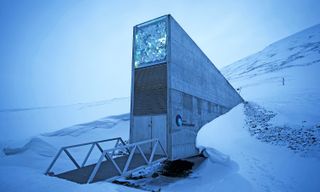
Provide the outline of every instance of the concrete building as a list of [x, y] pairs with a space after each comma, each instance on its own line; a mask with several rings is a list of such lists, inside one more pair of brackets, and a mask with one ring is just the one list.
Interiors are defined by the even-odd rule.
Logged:
[[[131, 99], [130, 143], [132, 143], [153, 138], [158, 138], [168, 155], [169, 159], [173, 160], [192, 156], [199, 154], [195, 145], [197, 133], [202, 126], [208, 122], [227, 112], [232, 108], [243, 101], [241, 97], [228, 82], [214, 65], [182, 28], [169, 14], [135, 26], [133, 34], [132, 80]], [[151, 144], [148, 144], [142, 148], [147, 153], [151, 151]]]

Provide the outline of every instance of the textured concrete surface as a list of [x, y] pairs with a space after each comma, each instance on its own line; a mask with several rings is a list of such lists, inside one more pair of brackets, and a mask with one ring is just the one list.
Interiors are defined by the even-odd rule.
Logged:
[[[196, 135], [198, 131], [204, 124], [225, 113], [242, 101], [242, 99], [239, 95], [223, 76], [220, 72], [202, 51], [174, 19], [170, 16], [170, 56], [168, 64], [169, 81], [169, 121], [169, 129], [171, 134], [169, 138], [170, 147], [169, 156], [172, 159], [176, 159], [196, 155], [198, 152], [195, 146]], [[175, 118], [177, 114], [181, 115], [185, 125], [179, 127], [176, 125]]]

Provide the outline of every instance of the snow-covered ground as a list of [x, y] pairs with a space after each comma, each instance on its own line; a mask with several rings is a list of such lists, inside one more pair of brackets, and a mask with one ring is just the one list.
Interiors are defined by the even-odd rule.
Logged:
[[[60, 147], [64, 146], [116, 137], [120, 136], [127, 139], [129, 134], [129, 113], [121, 115], [111, 116], [90, 122], [80, 124], [59, 130], [42, 134], [36, 136], [15, 141], [3, 142], [1, 147], [0, 166], [0, 189], [7, 192], [14, 191], [105, 191], [126, 191], [130, 188], [105, 182], [88, 185], [81, 185], [53, 177], [46, 176], [43, 174]], [[75, 167], [67, 157], [62, 155], [59, 159], [53, 171], [57, 172], [70, 170]], [[84, 157], [86, 152], [90, 149], [84, 147], [70, 151], [74, 156], [78, 162], [84, 159], [79, 159], [76, 157]], [[92, 157], [88, 162], [89, 164], [95, 162], [99, 158], [100, 152], [96, 149], [92, 152]], [[123, 100], [122, 106], [125, 106], [126, 100]], [[133, 188], [129, 191], [136, 191]], [[122, 109], [128, 111], [128, 108]], [[102, 146], [106, 148], [111, 146]]]
[[9, 142], [27, 138], [41, 133], [58, 130], [62, 128], [69, 127], [74, 125], [92, 121], [108, 116], [121, 114], [129, 112], [130, 104], [130, 100], [128, 96], [127, 98], [117, 98], [115, 99], [89, 103], [83, 103], [61, 106], [50, 106], [29, 108], [7, 109], [0, 109], [0, 121], [1, 133], [0, 142], [3, 141]]
[[[200, 131], [197, 138], [197, 144], [200, 148], [204, 148], [208, 158], [203, 164], [188, 177], [173, 183], [161, 187], [161, 191], [281, 191], [298, 192], [302, 191], [315, 192], [320, 190], [320, 124], [320, 78], [318, 74], [320, 70], [320, 24], [287, 38], [274, 43], [263, 50], [221, 70], [248, 103], [240, 104], [229, 112], [204, 126]], [[117, 99], [112, 101], [47, 108], [8, 110], [0, 111], [1, 134], [0, 145], [0, 191], [137, 191], [137, 189], [130, 188], [105, 182], [101, 182], [88, 185], [82, 185], [48, 176], [43, 174], [59, 147], [66, 145], [120, 136], [127, 140], [129, 133], [129, 99]], [[61, 163], [54, 169], [65, 168], [72, 165], [67, 163], [66, 158], [62, 158]]]
[[[198, 135], [198, 145], [207, 147], [211, 147], [229, 156], [230, 160], [233, 164], [229, 164], [214, 163], [210, 164], [211, 172], [221, 177], [214, 182], [217, 184], [211, 185], [209, 181], [206, 187], [213, 189], [208, 191], [279, 191], [283, 192], [286, 191], [290, 192], [297, 191], [319, 191], [320, 187], [319, 179], [320, 173], [320, 159], [311, 157], [307, 158], [295, 153], [287, 148], [260, 141], [250, 135], [246, 128], [245, 121], [246, 117], [244, 113], [244, 105], [240, 104], [227, 114], [222, 116], [215, 121], [211, 122], [201, 129]], [[216, 169], [212, 168], [214, 165], [223, 167], [219, 171], [223, 170], [222, 174], [217, 173]], [[232, 167], [237, 167], [232, 171], [228, 172]]]

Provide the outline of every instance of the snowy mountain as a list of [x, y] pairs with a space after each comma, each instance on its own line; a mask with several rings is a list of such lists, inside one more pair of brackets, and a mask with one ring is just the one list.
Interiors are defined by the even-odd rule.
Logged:
[[317, 25], [281, 40], [270, 45], [263, 50], [253, 55], [249, 56], [222, 69], [222, 73], [226, 76], [233, 86], [238, 89], [240, 93], [247, 101], [252, 102], [244, 106], [247, 118], [247, 125], [251, 133], [260, 139], [269, 142], [285, 145], [294, 150], [306, 150], [316, 146], [316, 150], [319, 150], [320, 112], [319, 114], [320, 102], [319, 76], [320, 66], [320, 25]]
[[260, 52], [256, 53], [227, 66], [222, 69], [222, 72], [227, 79], [235, 82], [236, 79], [247, 79], [252, 78], [256, 76], [268, 74], [290, 68], [295, 67], [301, 67], [308, 66], [320, 63], [319, 53], [320, 49], [320, 24], [319, 24], [283, 39], [272, 44], [268, 46]]
[[[320, 91], [319, 87], [320, 79], [320, 24], [274, 43], [254, 55], [249, 56], [226, 67], [221, 70], [247, 102], [239, 105], [226, 114], [205, 125], [198, 134], [197, 141], [198, 148], [204, 148], [208, 159], [202, 164], [188, 177], [169, 184], [160, 183], [157, 188], [163, 191], [287, 191], [293, 192], [306, 191], [319, 191], [320, 187], [318, 180], [320, 176]], [[61, 146], [120, 136], [127, 140], [129, 133], [129, 98], [98, 102], [45, 108], [5, 110], [0, 111], [1, 128], [5, 127], [9, 130], [1, 130], [2, 136], [0, 142], [0, 191], [69, 191], [140, 191], [140, 190], [112, 184], [107, 182], [101, 182], [88, 185], [81, 185], [53, 177], [48, 177], [43, 174], [53, 157]], [[72, 166], [65, 156], [57, 167], [61, 168]]]

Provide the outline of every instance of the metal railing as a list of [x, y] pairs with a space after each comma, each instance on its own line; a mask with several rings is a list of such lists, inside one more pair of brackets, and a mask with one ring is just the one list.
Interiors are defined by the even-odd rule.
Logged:
[[[49, 174], [53, 166], [61, 154], [63, 152], [67, 153], [66, 154], [76, 167], [79, 169], [84, 167], [94, 147], [97, 146], [101, 153], [101, 155], [89, 177], [87, 183], [92, 183], [103, 162], [104, 159], [109, 160], [116, 170], [117, 170], [118, 174], [108, 180], [114, 179], [120, 176], [125, 176], [129, 175], [133, 172], [146, 167], [162, 161], [166, 160], [168, 156], [166, 152], [161, 144], [158, 139], [152, 139], [134, 143], [130, 144], [125, 144], [123, 140], [119, 137], [115, 138], [87, 143], [62, 147], [49, 166], [45, 173], [47, 175]], [[86, 155], [85, 159], [80, 166], [73, 157], [68, 150], [70, 148], [85, 146], [86, 145], [91, 145], [91, 147]], [[135, 153], [137, 154], [138, 151], [145, 163], [131, 170], [129, 168]], [[116, 143], [114, 147], [110, 149], [104, 150], [101, 148], [100, 143], [111, 141], [115, 141], [116, 139]], [[128, 157], [122, 170], [114, 159], [120, 156], [128, 156]], [[151, 153], [149, 159], [147, 157], [144, 151], [142, 150], [141, 146], [146, 144], [151, 144], [152, 148], [151, 149]], [[159, 152], [163, 155], [158, 159], [154, 160], [155, 156]]]
[[[99, 170], [104, 158], [107, 158], [107, 160], [110, 160], [118, 172], [118, 176], [126, 176], [132, 173], [133, 172], [151, 165], [156, 163], [161, 162], [167, 159], [167, 154], [163, 147], [159, 141], [158, 139], [149, 139], [151, 140], [147, 140], [130, 144], [121, 146], [118, 146], [111, 149], [105, 150], [103, 152], [100, 157], [100, 158], [94, 168], [87, 182], [87, 183], [91, 183]], [[122, 150], [124, 149], [129, 151], [129, 156], [127, 160], [123, 169], [121, 170], [118, 164], [114, 161], [113, 157], [109, 155], [111, 151], [112, 153], [116, 150]], [[138, 150], [145, 163], [131, 170], [128, 169], [131, 163], [136, 150]], [[141, 145], [147, 144], [149, 143], [153, 145], [150, 157], [148, 160], [145, 153], [141, 148]], [[155, 160], [154, 159], [156, 152], [156, 151], [159, 147], [162, 152], [163, 157], [159, 159]], [[114, 177], [110, 179], [113, 179], [117, 176]]]
[[[62, 153], [63, 152], [68, 156], [71, 161], [76, 167], [78, 169], [84, 167], [95, 146], [96, 146], [102, 154], [104, 151], [100, 144], [103, 143], [114, 141], [116, 141], [115, 147], [117, 147], [120, 143], [123, 145], [125, 145], [125, 143], [122, 139], [121, 137], [116, 137], [118, 138], [115, 138], [90, 142], [79, 144], [61, 147], [57, 154], [47, 169], [45, 173], [47, 176]], [[78, 163], [72, 155], [68, 149], [73, 148], [85, 146], [88, 146], [86, 145], [91, 145], [91, 146], [83, 161], [80, 166]], [[113, 152], [112, 157], [114, 154]]]

